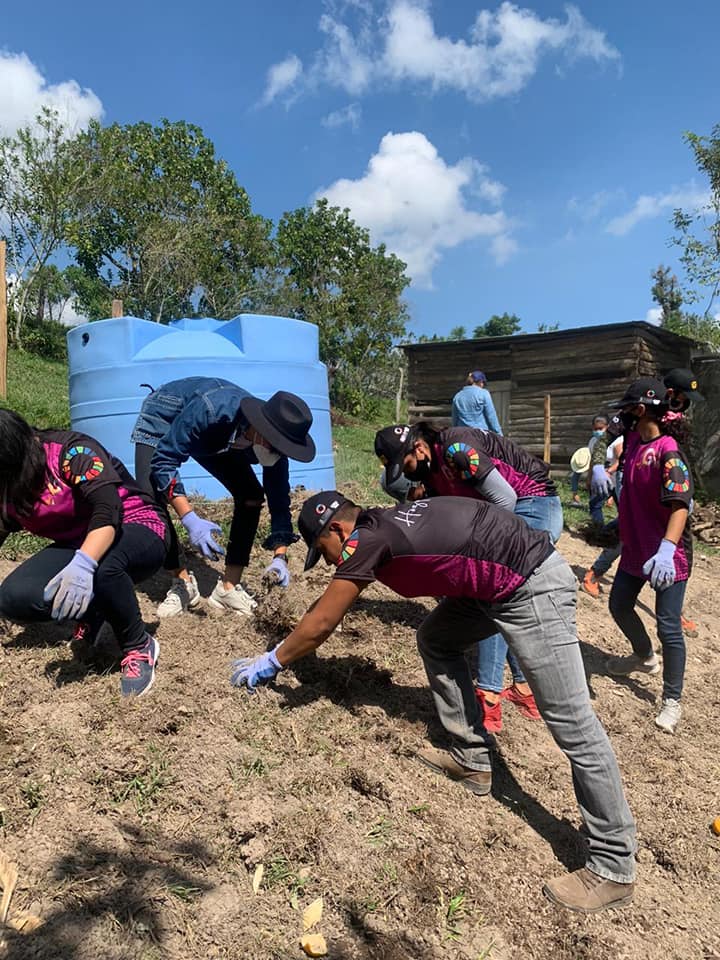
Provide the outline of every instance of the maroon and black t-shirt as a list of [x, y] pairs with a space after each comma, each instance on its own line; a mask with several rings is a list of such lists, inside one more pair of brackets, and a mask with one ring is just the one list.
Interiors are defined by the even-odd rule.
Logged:
[[44, 449], [47, 466], [43, 489], [39, 493], [30, 513], [19, 518], [12, 505], [8, 505], [6, 530], [22, 528], [43, 537], [70, 545], [79, 545], [90, 531], [105, 526], [118, 528], [120, 524], [137, 524], [147, 527], [165, 541], [168, 534], [166, 518], [151, 497], [142, 490], [120, 461], [110, 454], [95, 439], [83, 434], [65, 430], [45, 430], [37, 432]]
[[470, 497], [478, 497], [476, 485], [495, 468], [515, 492], [518, 498], [556, 496], [557, 492], [545, 463], [507, 438], [493, 432], [461, 427], [441, 431], [437, 442], [433, 447], [433, 462], [429, 481], [426, 485], [428, 491], [436, 494]]
[[402, 504], [386, 509], [369, 509], [360, 514], [355, 530], [345, 542], [335, 574], [336, 578], [370, 583], [377, 579], [404, 597], [429, 596], [464, 597], [490, 602], [503, 600], [512, 595], [553, 551], [547, 532], [530, 529], [523, 519], [486, 501], [448, 496]]

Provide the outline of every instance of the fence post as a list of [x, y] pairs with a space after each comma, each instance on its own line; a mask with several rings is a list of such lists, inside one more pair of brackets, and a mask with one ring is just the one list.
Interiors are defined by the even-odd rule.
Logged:
[[7, 302], [6, 279], [6, 240], [0, 240], [0, 398], [4, 400], [7, 398]]
[[123, 301], [118, 299], [112, 299], [111, 318], [119, 318], [123, 316]]
[[544, 455], [543, 459], [549, 464], [551, 459], [551, 396], [549, 393], [544, 396]]

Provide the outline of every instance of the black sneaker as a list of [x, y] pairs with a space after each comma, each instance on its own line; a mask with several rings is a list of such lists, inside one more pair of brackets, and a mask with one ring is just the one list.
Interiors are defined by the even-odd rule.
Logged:
[[141, 696], [148, 692], [155, 680], [155, 667], [159, 658], [160, 646], [158, 640], [146, 633], [146, 642], [142, 647], [129, 651], [121, 662], [121, 696]]

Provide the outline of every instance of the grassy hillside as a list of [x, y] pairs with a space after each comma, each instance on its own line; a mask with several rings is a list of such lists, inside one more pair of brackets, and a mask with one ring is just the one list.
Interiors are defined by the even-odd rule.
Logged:
[[68, 427], [70, 422], [68, 393], [67, 366], [65, 362], [45, 360], [34, 355], [11, 349], [8, 359], [8, 395], [6, 405], [17, 411], [33, 425], [44, 428], [51, 427]]

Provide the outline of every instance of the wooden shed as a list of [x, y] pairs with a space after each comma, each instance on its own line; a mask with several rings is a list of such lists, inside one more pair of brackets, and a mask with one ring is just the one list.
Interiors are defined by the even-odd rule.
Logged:
[[486, 375], [504, 433], [538, 456], [543, 456], [545, 396], [550, 394], [551, 462], [554, 469], [566, 471], [573, 451], [588, 442], [593, 415], [607, 411], [607, 403], [621, 397], [627, 384], [637, 377], [662, 375], [674, 367], [691, 368], [694, 357], [707, 351], [704, 345], [641, 321], [571, 329], [548, 333], [405, 345], [408, 362], [408, 396], [410, 421], [426, 417], [445, 419], [450, 417], [452, 397], [464, 384], [469, 371], [479, 369]]

